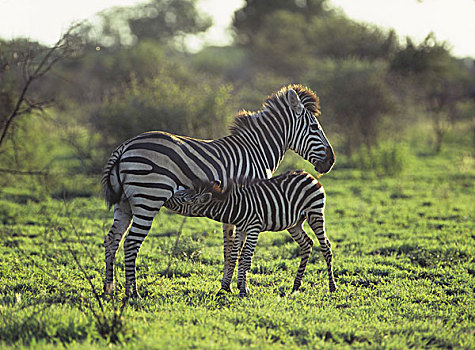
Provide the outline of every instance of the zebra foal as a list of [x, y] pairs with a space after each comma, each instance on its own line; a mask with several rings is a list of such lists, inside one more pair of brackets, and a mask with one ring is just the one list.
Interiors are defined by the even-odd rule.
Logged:
[[222, 289], [229, 292], [232, 276], [239, 256], [238, 275], [238, 287], [240, 291], [240, 296], [246, 296], [248, 292], [247, 283], [247, 278], [259, 233], [263, 231], [279, 231], [287, 229], [293, 238], [299, 245], [301, 249], [301, 261], [294, 281], [293, 292], [299, 289], [313, 245], [313, 242], [302, 227], [306, 219], [317, 237], [327, 266], [330, 292], [336, 291], [336, 287], [333, 272], [331, 245], [326, 235], [324, 222], [325, 192], [319, 181], [311, 175], [303, 171], [286, 173], [266, 180], [242, 180], [232, 181], [222, 190], [216, 182], [195, 181], [194, 188], [179, 190], [165, 203], [166, 207], [183, 215], [192, 216], [203, 216], [221, 222], [236, 225], [236, 235], [227, 267], [222, 282]]

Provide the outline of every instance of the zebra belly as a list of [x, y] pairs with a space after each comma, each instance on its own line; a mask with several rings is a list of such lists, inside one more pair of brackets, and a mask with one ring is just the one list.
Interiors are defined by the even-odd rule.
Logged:
[[293, 220], [287, 220], [287, 218], [283, 217], [279, 218], [281, 219], [278, 225], [274, 223], [269, 223], [264, 229], [264, 231], [273, 231], [271, 232], [281, 231], [285, 230], [294, 226], [298, 223], [298, 217]]

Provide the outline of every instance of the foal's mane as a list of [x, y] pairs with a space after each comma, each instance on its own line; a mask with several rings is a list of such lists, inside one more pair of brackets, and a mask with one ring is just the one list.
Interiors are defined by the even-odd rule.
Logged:
[[224, 200], [228, 198], [233, 188], [240, 187], [248, 187], [258, 185], [265, 181], [274, 181], [278, 182], [287, 177], [295, 175], [308, 174], [303, 170], [297, 170], [293, 171], [288, 171], [284, 173], [269, 179], [259, 179], [247, 177], [239, 177], [235, 179], [228, 179], [228, 183], [226, 187], [221, 187], [218, 183], [202, 180], [196, 180], [193, 187], [196, 191], [200, 193], [204, 193], [208, 192], [212, 194], [212, 198], [218, 200]]

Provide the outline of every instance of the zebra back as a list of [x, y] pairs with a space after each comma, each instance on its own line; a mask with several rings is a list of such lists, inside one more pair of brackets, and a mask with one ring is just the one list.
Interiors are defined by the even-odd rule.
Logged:
[[214, 183], [199, 180], [195, 182], [194, 188], [177, 191], [173, 197], [164, 205], [168, 208], [182, 214], [192, 216], [204, 216], [219, 221], [238, 225], [252, 221], [260, 222], [262, 230], [276, 231], [288, 228], [295, 224], [301, 216], [312, 211], [323, 212], [325, 196], [321, 184], [310, 174], [302, 170], [297, 171], [290, 171], [269, 179], [254, 179], [242, 178], [231, 180], [227, 186], [223, 188]]

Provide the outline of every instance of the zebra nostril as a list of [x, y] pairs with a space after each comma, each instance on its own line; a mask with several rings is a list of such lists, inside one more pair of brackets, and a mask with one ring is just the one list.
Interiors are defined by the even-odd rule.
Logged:
[[332, 148], [331, 146], [329, 147], [327, 147], [327, 157], [333, 162], [335, 160], [335, 156]]

